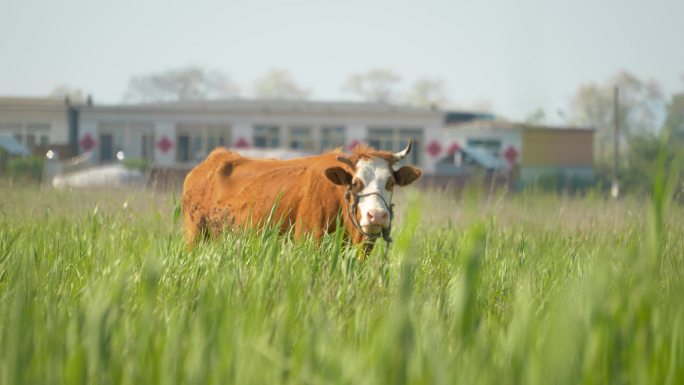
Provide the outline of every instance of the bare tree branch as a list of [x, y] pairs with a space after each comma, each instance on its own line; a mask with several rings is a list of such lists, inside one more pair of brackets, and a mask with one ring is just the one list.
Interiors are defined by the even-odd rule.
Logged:
[[405, 102], [410, 105], [422, 107], [440, 107], [449, 102], [446, 96], [444, 82], [440, 80], [426, 79], [420, 79], [415, 81], [404, 97]]
[[376, 68], [378, 69], [372, 69], [364, 73], [356, 74], [352, 74], [343, 85], [342, 90], [355, 95], [362, 100], [370, 102], [387, 103], [396, 101], [397, 97], [397, 93], [396, 88], [401, 80], [400, 76], [388, 69]]
[[282, 69], [272, 69], [254, 83], [253, 88], [253, 93], [256, 98], [272, 99], [295, 100], [305, 100], [309, 98], [311, 91], [298, 85], [293, 79], [289, 71]]
[[152, 102], [198, 100], [229, 98], [236, 97], [239, 93], [239, 88], [231, 81], [227, 75], [219, 71], [205, 70], [198, 67], [189, 66], [184, 68], [171, 70], [165, 72], [131, 77], [124, 99], [129, 102]]

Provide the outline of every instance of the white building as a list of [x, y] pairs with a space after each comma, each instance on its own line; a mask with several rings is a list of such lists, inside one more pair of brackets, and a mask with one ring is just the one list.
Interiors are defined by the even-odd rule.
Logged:
[[[462, 123], [454, 124], [449, 124], [444, 127], [443, 139], [448, 150], [451, 151], [456, 148], [463, 148], [480, 149], [485, 150], [492, 155], [501, 158], [507, 159], [512, 163], [519, 163], [523, 145], [521, 136], [520, 125], [503, 120], [493, 120], [474, 120]], [[506, 156], [507, 152], [515, 155], [516, 157]]]
[[[444, 141], [448, 154], [458, 149], [482, 150], [499, 159], [505, 160], [512, 169], [518, 169], [517, 180], [522, 184], [528, 183], [545, 178], [553, 178], [590, 184], [594, 179], [594, 163], [593, 154], [594, 130], [590, 128], [545, 126], [515, 123], [502, 120], [476, 120], [455, 124], [447, 124], [444, 128]], [[440, 174], [448, 174], [443, 171], [448, 169], [442, 160], [438, 167]]]
[[135, 105], [119, 105], [87, 106], [80, 108], [78, 127], [78, 144], [81, 152], [92, 151], [97, 162], [104, 163], [114, 160], [118, 151], [124, 151], [126, 158], [144, 158], [157, 167], [188, 168], [196, 164], [214, 148], [220, 146], [235, 148], [283, 148], [315, 153], [338, 147], [348, 150], [363, 142], [382, 150], [399, 151], [411, 138], [415, 145], [410, 162], [423, 168], [426, 173], [433, 173], [436, 163], [445, 150], [442, 144], [443, 111], [383, 104], [326, 102], [247, 100], [230, 100], [226, 101], [198, 101]]
[[90, 163], [103, 164], [115, 161], [119, 152], [127, 159], [144, 159], [157, 169], [173, 169], [182, 174], [198, 163], [214, 148], [224, 146], [258, 156], [292, 157], [298, 154], [314, 154], [338, 147], [348, 151], [361, 142], [382, 150], [397, 151], [403, 148], [410, 138], [414, 141], [414, 149], [408, 162], [420, 166], [426, 174], [448, 176], [464, 174], [455, 151], [462, 149], [471, 155], [484, 151], [490, 154], [494, 163], [507, 162], [510, 170], [518, 170], [520, 181], [531, 181], [545, 175], [563, 175], [568, 178], [593, 179], [593, 130], [580, 128], [536, 127], [501, 120], [488, 113], [447, 111], [372, 103], [287, 101], [277, 100], [249, 100], [193, 101], [130, 105], [115, 105], [69, 104], [62, 100], [45, 98], [0, 98], [0, 132], [9, 134], [38, 155], [52, 149], [63, 159], [86, 153]]
[[17, 140], [32, 151], [39, 147], [47, 147], [51, 145], [68, 145], [70, 132], [69, 127], [69, 109], [65, 101], [59, 99], [43, 98], [0, 97], [0, 133], [10, 134]]

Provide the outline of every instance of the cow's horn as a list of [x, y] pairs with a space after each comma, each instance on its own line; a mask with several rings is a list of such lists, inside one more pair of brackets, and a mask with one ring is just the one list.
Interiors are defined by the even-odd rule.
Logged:
[[399, 161], [403, 159], [404, 157], [410, 153], [412, 146], [412, 140], [409, 139], [407, 146], [401, 151], [394, 154], [394, 157], [395, 161]]
[[348, 158], [343, 156], [337, 156], [337, 160], [348, 165], [349, 166], [353, 169], [355, 168], [355, 166], [352, 161]]

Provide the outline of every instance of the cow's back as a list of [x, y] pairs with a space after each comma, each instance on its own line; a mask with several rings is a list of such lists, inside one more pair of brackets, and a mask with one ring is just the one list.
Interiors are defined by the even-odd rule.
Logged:
[[184, 183], [183, 194], [183, 208], [186, 239], [191, 244], [201, 235], [216, 235], [227, 227], [264, 225], [275, 204], [276, 209], [270, 219], [275, 223], [280, 223], [283, 231], [287, 230], [294, 226], [296, 234], [312, 231], [318, 234], [326, 230], [331, 218], [337, 213], [343, 190], [327, 181], [323, 175], [326, 167], [336, 164], [335, 153], [312, 157], [295, 159], [283, 161], [245, 158], [236, 153], [221, 148], [214, 151], [199, 165], [188, 174]]

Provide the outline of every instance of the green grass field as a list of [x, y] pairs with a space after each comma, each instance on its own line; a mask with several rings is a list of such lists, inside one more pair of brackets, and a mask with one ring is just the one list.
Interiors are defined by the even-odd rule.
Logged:
[[396, 198], [398, 212], [393, 234], [395, 242], [385, 259], [380, 246], [365, 262], [359, 262], [335, 233], [317, 243], [295, 243], [269, 230], [231, 234], [186, 252], [174, 194], [125, 190], [85, 192], [3, 187], [0, 191], [0, 378], [1, 384], [179, 384], [578, 384], [683, 384], [684, 376], [684, 207], [669, 203], [661, 189], [651, 198], [626, 198], [615, 202], [598, 196], [564, 197], [534, 193], [486, 198], [473, 190], [458, 198], [443, 193], [410, 191]]

